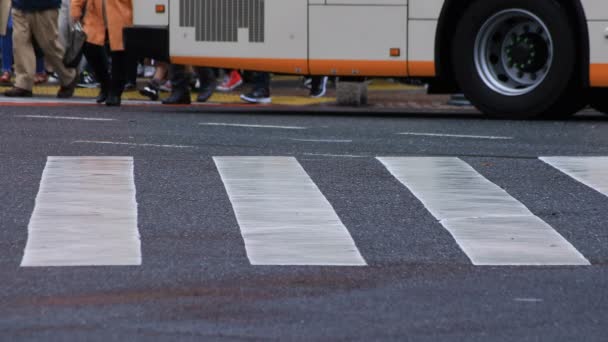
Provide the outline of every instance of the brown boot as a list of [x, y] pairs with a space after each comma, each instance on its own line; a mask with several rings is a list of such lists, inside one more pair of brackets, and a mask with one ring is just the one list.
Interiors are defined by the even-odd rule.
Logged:
[[57, 94], [57, 98], [69, 98], [73, 96], [76, 87], [79, 79], [79, 75], [77, 72], [74, 78], [69, 84], [65, 86], [61, 86]]
[[13, 87], [5, 92], [4, 95], [8, 97], [32, 97], [33, 95], [32, 91], [16, 87]]

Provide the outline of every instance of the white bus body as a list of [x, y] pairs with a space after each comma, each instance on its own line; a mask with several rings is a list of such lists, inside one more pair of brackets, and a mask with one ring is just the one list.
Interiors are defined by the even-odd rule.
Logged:
[[[168, 31], [168, 52], [173, 63], [308, 75], [371, 76], [427, 78], [435, 91], [454, 92], [466, 88], [458, 78], [456, 35], [468, 10], [480, 2], [504, 4], [505, 8], [520, 9], [521, 0], [249, 0], [134, 0], [135, 28], [148, 27], [165, 27]], [[557, 4], [568, 18], [574, 40], [576, 57], [576, 82], [580, 82], [579, 90], [584, 91], [591, 87], [608, 87], [608, 0], [535, 0], [528, 3]], [[519, 98], [519, 88], [543, 86], [536, 78], [551, 78], [550, 68], [559, 64], [563, 54], [557, 49], [564, 45], [552, 30], [551, 19], [544, 20], [542, 9], [527, 8], [525, 4], [520, 17], [515, 11], [512, 19], [494, 19], [499, 27], [495, 32], [509, 31], [509, 25], [525, 27], [527, 21], [535, 27], [534, 18], [539, 18], [540, 28], [547, 24], [547, 34], [543, 34], [551, 51], [543, 68], [542, 60], [534, 61], [536, 68], [506, 70], [505, 74], [513, 76], [502, 95], [513, 98]], [[519, 59], [527, 60], [548, 48], [542, 46], [540, 51], [519, 51]], [[505, 67], [495, 67], [489, 62], [488, 78], [509, 68], [504, 61]], [[499, 115], [504, 112], [492, 106], [481, 103], [482, 110]], [[496, 43], [499, 57], [510, 50], [504, 43]], [[531, 107], [533, 116], [554, 107], [538, 108]], [[490, 81], [486, 84], [502, 89], [500, 81]], [[493, 13], [479, 4], [478, 13]], [[157, 4], [166, 6], [166, 12], [155, 11]], [[473, 95], [475, 105], [481, 95]], [[533, 89], [521, 96], [534, 94]], [[492, 20], [490, 16], [481, 20]]]

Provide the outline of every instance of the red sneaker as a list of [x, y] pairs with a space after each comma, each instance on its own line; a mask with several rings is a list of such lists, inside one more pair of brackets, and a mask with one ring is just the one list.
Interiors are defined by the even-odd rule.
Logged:
[[5, 71], [0, 78], [0, 84], [6, 85], [10, 85], [11, 83], [11, 76], [10, 72], [6, 71]]
[[238, 71], [234, 70], [233, 69], [230, 73], [224, 80], [220, 85], [218, 85], [216, 89], [219, 91], [226, 92], [232, 91], [244, 83], [241, 76]]

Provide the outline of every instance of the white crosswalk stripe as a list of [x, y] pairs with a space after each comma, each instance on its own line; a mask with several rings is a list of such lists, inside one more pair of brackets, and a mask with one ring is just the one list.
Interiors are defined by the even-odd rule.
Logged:
[[549, 225], [534, 215], [522, 204], [513, 198], [506, 192], [482, 176], [460, 159], [448, 157], [405, 157], [378, 158], [396, 178], [405, 185], [423, 202], [425, 206], [453, 236], [455, 240], [475, 265], [589, 265], [589, 261], [575, 248]]
[[244, 239], [248, 257], [252, 265], [291, 265], [362, 266], [366, 264], [349, 233], [327, 200], [296, 160], [288, 157], [214, 157], [215, 161], [233, 206]]
[[[141, 244], [138, 227], [138, 211], [132, 157], [49, 157], [42, 175], [39, 191], [28, 227], [28, 237], [21, 263], [23, 267], [60, 266], [122, 266], [142, 264]], [[521, 202], [483, 176], [461, 159], [453, 157], [379, 157], [378, 159], [395, 178], [409, 190], [454, 238], [454, 251], [460, 248], [476, 266], [532, 266], [591, 265], [586, 257], [552, 227], [534, 214]], [[213, 157], [215, 164], [238, 224], [250, 264], [285, 266], [366, 266], [365, 254], [360, 251], [355, 240], [330, 203], [295, 157]], [[608, 196], [608, 157], [540, 157], [539, 159], [567, 175]], [[379, 227], [384, 230], [396, 227]]]
[[137, 207], [133, 174], [133, 157], [49, 157], [43, 175], [35, 206], [28, 228], [28, 238], [21, 266], [83, 266], [116, 265], [141, 265], [140, 239], [137, 224]]
[[607, 196], [608, 196], [608, 157], [540, 157], [541, 160], [557, 169], [593, 189]]

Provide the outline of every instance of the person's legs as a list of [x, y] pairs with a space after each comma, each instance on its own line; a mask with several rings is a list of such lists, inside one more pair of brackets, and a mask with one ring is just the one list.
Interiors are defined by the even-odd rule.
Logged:
[[154, 101], [158, 100], [160, 89], [162, 82], [166, 79], [168, 72], [168, 64], [164, 62], [157, 62], [156, 69], [153, 78], [140, 90], [140, 94], [149, 98]]
[[31, 27], [33, 35], [43, 52], [46, 60], [53, 69], [60, 77], [62, 87], [57, 95], [60, 97], [71, 97], [78, 81], [76, 68], [68, 68], [63, 64], [64, 48], [59, 42], [58, 23], [58, 9], [51, 9], [32, 13], [34, 17], [32, 23], [36, 22]]
[[328, 78], [327, 76], [314, 76], [313, 78], [312, 76], [311, 86], [310, 97], [317, 98], [322, 97], [325, 95]]
[[270, 94], [270, 74], [266, 72], [255, 72], [253, 79], [254, 84], [253, 89], [250, 93], [244, 94], [241, 95], [241, 99], [247, 102], [252, 103], [256, 103], [267, 104], [272, 102]]
[[92, 70], [95, 77], [100, 83], [100, 92], [96, 100], [97, 103], [101, 103], [106, 101], [110, 87], [110, 76], [108, 70], [109, 66], [108, 61], [108, 57], [104, 48], [105, 47], [88, 43], [85, 43], [83, 47], [83, 51], [88, 63], [88, 65]]
[[20, 95], [19, 91], [7, 91], [4, 95], [11, 96], [31, 96], [31, 91], [33, 86], [35, 69], [35, 56], [32, 41], [32, 33], [30, 25], [33, 20], [31, 13], [26, 13], [16, 9], [12, 9], [13, 21], [13, 49], [15, 64], [15, 75], [16, 73], [15, 88], [18, 90], [23, 90]]
[[138, 65], [136, 56], [130, 53], [125, 51], [125, 71], [126, 79], [125, 81], [128, 88], [133, 90], [136, 88], [137, 80], [137, 65]]
[[45, 69], [45, 62], [44, 58], [42, 54], [37, 54], [36, 57], [36, 73], [34, 79], [34, 84], [36, 85], [46, 83], [48, 79], [48, 76]]
[[172, 85], [172, 89], [171, 94], [168, 98], [162, 101], [163, 104], [173, 105], [178, 104], [191, 104], [190, 93], [190, 73], [184, 65], [171, 64], [169, 67], [169, 72], [171, 80]]
[[0, 40], [2, 51], [2, 71], [11, 71], [13, 63], [13, 50], [12, 33], [12, 29], [7, 29], [7, 35], [1, 36]]
[[70, 20], [70, 0], [62, 0], [62, 2], [59, 13], [58, 20], [59, 39], [62, 46], [66, 47], [69, 38]]
[[197, 97], [197, 102], [205, 102], [212, 96], [217, 85], [217, 81], [214, 68], [204, 67], [197, 67], [196, 71], [198, 75], [200, 83], [200, 87], [199, 94]]
[[112, 62], [111, 69], [111, 79], [109, 95], [105, 105], [112, 106], [121, 106], [121, 98], [124, 88], [126, 81], [127, 66], [128, 62], [127, 55], [125, 51], [112, 51], [111, 54]]
[[11, 79], [11, 74], [13, 63], [13, 52], [12, 31], [12, 27], [8, 27], [6, 35], [0, 37], [0, 43], [2, 51], [2, 74], [0, 77], [0, 83], [6, 84], [10, 83]]

